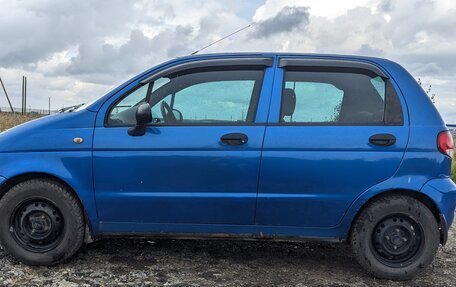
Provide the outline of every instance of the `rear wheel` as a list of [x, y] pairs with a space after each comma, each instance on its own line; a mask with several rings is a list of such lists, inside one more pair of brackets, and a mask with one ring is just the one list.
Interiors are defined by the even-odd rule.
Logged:
[[352, 228], [350, 239], [352, 249], [358, 262], [367, 272], [376, 277], [397, 280], [410, 280], [431, 263], [437, 251], [439, 244], [439, 229], [438, 224], [433, 214], [424, 204], [413, 198], [406, 196], [395, 195], [381, 198], [371, 203], [361, 211]]
[[0, 240], [6, 252], [25, 264], [34, 265], [52, 265], [64, 261], [74, 254], [81, 247], [84, 237], [84, 222], [83, 213], [77, 198], [66, 187], [59, 183], [48, 179], [33, 179], [18, 184], [6, 193], [0, 201]]

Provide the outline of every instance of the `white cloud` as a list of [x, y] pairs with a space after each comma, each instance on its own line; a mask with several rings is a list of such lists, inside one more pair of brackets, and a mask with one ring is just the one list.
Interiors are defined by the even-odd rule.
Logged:
[[[130, 77], [162, 61], [187, 54], [251, 22], [257, 22], [252, 28], [209, 48], [204, 52], [245, 51], [282, 51], [357, 54], [390, 58], [405, 66], [416, 78], [421, 77], [424, 83], [432, 83], [436, 98], [436, 104], [448, 122], [456, 122], [454, 91], [456, 87], [456, 8], [456, 2], [449, 0], [364, 0], [342, 1], [314, 0], [289, 0], [221, 1], [189, 0], [169, 1], [147, 0], [125, 1], [120, 0], [106, 1], [47, 0], [38, 2], [0, 0], [1, 7], [0, 14], [0, 75], [4, 80], [16, 106], [20, 106], [20, 83], [22, 75], [27, 75], [29, 80], [29, 103], [36, 108], [47, 108], [47, 97], [51, 96], [54, 108], [89, 101]], [[0, 95], [0, 106], [6, 106], [6, 100]]]
[[287, 6], [304, 7], [309, 7], [311, 15], [324, 17], [329, 19], [333, 19], [347, 12], [349, 9], [361, 6], [364, 6], [372, 1], [369, 0], [352, 0], [348, 1], [312, 0], [290, 0], [286, 1], [280, 0], [267, 0], [265, 4], [258, 8], [253, 18], [256, 21], [260, 21], [274, 16], [278, 11]]

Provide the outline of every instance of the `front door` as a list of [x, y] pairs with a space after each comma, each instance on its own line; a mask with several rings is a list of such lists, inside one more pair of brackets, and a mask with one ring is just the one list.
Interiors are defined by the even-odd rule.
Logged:
[[400, 100], [387, 76], [371, 65], [341, 61], [288, 59], [279, 61], [281, 68], [277, 70], [269, 122], [266, 130], [262, 160], [256, 223], [262, 225], [311, 227], [333, 227], [339, 223], [352, 202], [363, 192], [394, 175], [400, 164], [408, 141], [408, 126], [402, 111]]
[[[261, 149], [264, 135], [266, 109], [257, 108], [261, 100], [267, 102], [271, 94], [261, 92], [263, 86], [271, 84], [263, 80], [265, 73], [272, 73], [270, 68], [239, 69], [231, 66], [180, 71], [146, 84], [140, 85], [111, 105], [103, 126], [95, 127], [94, 142], [94, 178], [98, 213], [103, 231], [115, 230], [113, 223], [132, 223], [128, 231], [147, 231], [146, 225], [151, 223], [232, 224], [253, 224], [257, 193]], [[135, 107], [145, 101], [150, 103], [154, 120], [143, 136], [130, 136], [127, 131], [135, 122]], [[262, 124], [257, 122], [260, 117], [264, 118]]]

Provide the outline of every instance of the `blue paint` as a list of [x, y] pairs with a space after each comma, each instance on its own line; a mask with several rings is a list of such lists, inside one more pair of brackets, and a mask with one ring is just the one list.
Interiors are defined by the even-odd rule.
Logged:
[[[117, 233], [195, 233], [202, 234], [225, 233], [244, 236], [274, 236], [341, 239], [347, 237], [353, 219], [365, 203], [373, 197], [390, 190], [405, 190], [423, 194], [429, 197], [437, 207], [449, 228], [454, 219], [456, 200], [456, 187], [449, 177], [451, 159], [436, 150], [436, 135], [447, 128], [432, 103], [410, 74], [397, 64], [383, 59], [354, 56], [256, 53], [252, 54], [223, 54], [201, 55], [179, 58], [157, 66], [133, 78], [91, 104], [72, 113], [63, 113], [38, 119], [0, 134], [0, 184], [21, 175], [35, 173], [51, 175], [67, 183], [77, 194], [83, 205], [94, 235]], [[105, 127], [104, 120], [110, 106], [121, 97], [139, 85], [140, 81], [165, 68], [186, 62], [211, 59], [241, 57], [271, 57], [275, 63], [265, 71], [254, 124], [242, 125], [168, 126], [148, 126], [144, 136], [132, 137], [127, 134], [128, 127]], [[374, 64], [388, 76], [399, 97], [404, 116], [404, 124], [397, 126], [376, 125], [340, 126], [279, 125], [281, 98], [284, 70], [278, 67], [277, 60], [282, 56], [300, 58], [334, 59]], [[228, 133], [243, 133], [248, 135], [248, 143], [241, 146], [228, 146], [220, 143], [220, 137]], [[367, 141], [371, 135], [380, 133], [393, 134], [397, 140], [394, 145], [387, 147], [374, 146]], [[76, 136], [85, 140], [78, 145], [73, 142]]]

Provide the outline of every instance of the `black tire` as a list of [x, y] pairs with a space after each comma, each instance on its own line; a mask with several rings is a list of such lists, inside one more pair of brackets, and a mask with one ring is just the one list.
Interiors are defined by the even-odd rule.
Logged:
[[83, 243], [85, 226], [83, 212], [78, 200], [64, 185], [49, 179], [32, 179], [20, 183], [11, 188], [0, 201], [0, 242], [7, 253], [23, 263], [29, 265], [54, 265], [64, 261], [77, 252]]
[[371, 275], [378, 278], [396, 280], [410, 280], [431, 263], [438, 249], [440, 239], [438, 223], [430, 210], [423, 204], [417, 200], [407, 196], [393, 195], [376, 200], [365, 207], [361, 212], [353, 224], [350, 237], [351, 246], [358, 263]]

